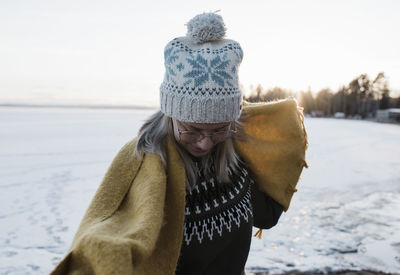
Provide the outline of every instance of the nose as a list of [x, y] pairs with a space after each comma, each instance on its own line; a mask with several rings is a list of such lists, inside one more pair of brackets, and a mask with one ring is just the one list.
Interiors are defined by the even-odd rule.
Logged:
[[197, 148], [203, 151], [207, 151], [211, 149], [214, 145], [214, 144], [209, 136], [204, 136], [200, 141], [196, 142], [196, 148]]

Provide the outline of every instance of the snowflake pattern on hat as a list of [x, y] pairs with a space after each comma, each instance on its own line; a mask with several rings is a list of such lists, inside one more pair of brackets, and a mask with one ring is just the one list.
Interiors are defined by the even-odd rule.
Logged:
[[[231, 75], [226, 72], [226, 69], [230, 62], [230, 60], [223, 61], [221, 57], [218, 55], [209, 61], [204, 58], [199, 54], [197, 54], [196, 58], [187, 58], [188, 63], [192, 66], [192, 70], [182, 76], [186, 78], [190, 78], [190, 80], [184, 83], [187, 85], [193, 82], [195, 86], [200, 86], [211, 79], [215, 82], [220, 86], [224, 87], [225, 85], [225, 80], [230, 80], [233, 79]], [[226, 82], [230, 87], [234, 86], [228, 81]]]

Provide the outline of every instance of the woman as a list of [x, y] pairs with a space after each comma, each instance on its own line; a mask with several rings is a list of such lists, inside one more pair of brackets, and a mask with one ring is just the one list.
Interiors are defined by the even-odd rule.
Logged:
[[155, 114], [142, 126], [137, 137], [123, 147], [114, 160], [85, 215], [68, 254], [56, 268], [52, 274], [243, 274], [250, 246], [252, 227], [269, 228], [276, 224], [283, 210], [287, 210], [302, 168], [306, 165], [303, 157], [307, 142], [301, 114], [294, 100], [265, 104], [242, 105], [242, 96], [238, 83], [238, 69], [243, 57], [242, 49], [236, 41], [224, 39], [225, 27], [221, 17], [214, 13], [206, 13], [195, 16], [188, 24], [188, 36], [172, 39], [164, 49], [166, 73], [160, 89], [160, 111]]

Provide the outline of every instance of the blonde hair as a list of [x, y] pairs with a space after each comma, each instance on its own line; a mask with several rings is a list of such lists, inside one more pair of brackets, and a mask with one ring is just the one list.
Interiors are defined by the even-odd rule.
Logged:
[[[178, 152], [184, 164], [186, 175], [186, 186], [188, 190], [198, 183], [198, 171], [202, 170], [206, 179], [214, 175], [217, 181], [224, 183], [229, 182], [229, 174], [228, 169], [232, 172], [236, 172], [240, 160], [234, 149], [233, 140], [240, 136], [234, 135], [226, 140], [215, 145], [211, 153], [200, 159], [200, 165], [197, 164], [186, 150], [176, 141], [173, 130], [172, 118], [167, 116], [159, 110], [147, 120], [139, 130], [138, 135], [138, 139], [134, 153], [136, 157], [141, 158], [143, 153], [153, 153], [159, 155], [164, 166], [167, 170], [167, 149], [168, 139], [172, 139], [176, 146]], [[233, 128], [240, 130], [239, 132], [243, 134], [243, 129], [238, 121], [232, 121]], [[244, 138], [242, 134], [240, 138]]]

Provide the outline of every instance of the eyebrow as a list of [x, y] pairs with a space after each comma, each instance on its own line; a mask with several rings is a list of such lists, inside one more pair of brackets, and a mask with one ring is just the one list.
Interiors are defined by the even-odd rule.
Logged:
[[[185, 128], [190, 129], [196, 130], [198, 131], [205, 130], [209, 130], [207, 129], [201, 129], [194, 126], [182, 124]], [[211, 130], [220, 130], [229, 126], [229, 124], [216, 128], [212, 129], [208, 129]]]

